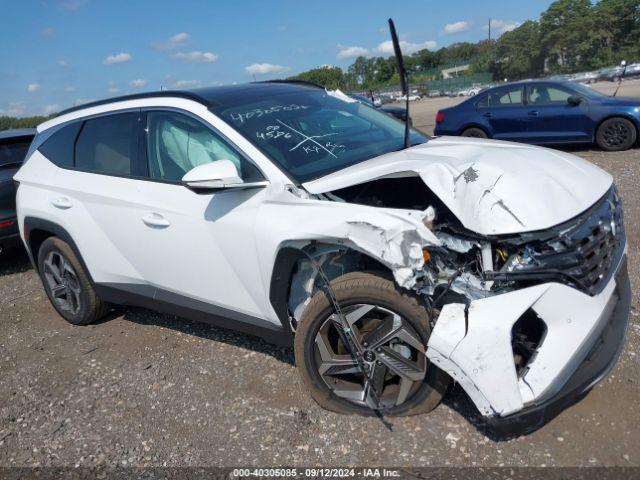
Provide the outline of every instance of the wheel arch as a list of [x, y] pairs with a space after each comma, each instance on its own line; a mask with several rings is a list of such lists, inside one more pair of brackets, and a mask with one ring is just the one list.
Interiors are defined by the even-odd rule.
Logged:
[[[351, 260], [358, 260], [362, 261], [361, 265], [370, 271], [378, 271], [392, 274], [392, 270], [371, 256], [343, 244], [327, 242], [319, 242], [314, 240], [304, 244], [297, 241], [291, 245], [284, 245], [278, 250], [272, 271], [269, 292], [269, 300], [283, 327], [293, 334], [296, 327], [296, 321], [290, 310], [290, 301], [292, 297], [292, 288], [297, 280], [296, 275], [301, 267], [306, 263], [310, 263], [309, 256], [315, 259], [326, 256], [325, 260], [330, 259], [333, 266], [340, 264], [343, 268], [341, 274], [359, 270], [354, 265], [360, 265], [360, 262], [346, 263], [335, 259], [340, 256], [345, 256]], [[325, 271], [330, 281], [337, 275], [330, 271]], [[310, 292], [306, 300], [309, 301], [314, 292]]]
[[47, 238], [54, 237], [59, 238], [69, 245], [75, 255], [86, 273], [92, 286], [95, 286], [92, 276], [75, 242], [72, 237], [65, 228], [51, 221], [36, 217], [27, 216], [24, 220], [24, 239], [27, 246], [27, 252], [36, 271], [39, 271], [38, 266], [38, 254], [42, 245]]
[[612, 114], [607, 115], [598, 121], [596, 126], [593, 131], [592, 139], [595, 143], [597, 137], [597, 133], [599, 129], [605, 121], [615, 118], [623, 118], [630, 121], [636, 129], [636, 144], [640, 138], [640, 120], [631, 115], [624, 112]]

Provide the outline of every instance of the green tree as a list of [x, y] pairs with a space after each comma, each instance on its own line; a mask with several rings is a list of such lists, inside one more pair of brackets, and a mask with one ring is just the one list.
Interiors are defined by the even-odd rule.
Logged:
[[494, 73], [494, 78], [514, 80], [542, 74], [544, 67], [544, 54], [540, 49], [535, 47], [540, 45], [541, 38], [540, 25], [535, 21], [527, 21], [514, 30], [504, 33], [497, 42], [495, 46], [495, 58], [492, 65], [488, 65]]
[[329, 89], [345, 89], [349, 87], [347, 80], [347, 78], [339, 67], [319, 67], [299, 74], [294, 77], [290, 77], [293, 79], [301, 80], [313, 83]]
[[596, 20], [590, 0], [556, 0], [542, 15], [540, 21], [540, 29], [542, 44], [542, 51], [546, 53], [547, 68], [551, 71], [561, 71], [572, 72], [578, 69], [589, 69], [597, 66], [597, 43]]

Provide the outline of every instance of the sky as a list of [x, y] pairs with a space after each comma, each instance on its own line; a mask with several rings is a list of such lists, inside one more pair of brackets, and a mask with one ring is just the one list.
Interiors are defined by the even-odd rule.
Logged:
[[529, 19], [537, 19], [552, 0], [450, 0], [442, 3], [431, 0], [325, 0], [321, 2], [305, 0], [213, 0], [205, 1], [127, 0], [0, 0], [2, 19], [0, 31], [0, 115], [20, 116], [48, 114], [70, 106], [108, 97], [163, 88], [192, 88], [286, 77], [324, 64], [347, 68], [358, 55], [388, 56], [392, 53], [387, 24], [389, 16], [394, 19], [404, 53], [409, 54], [424, 48], [435, 49], [461, 41], [476, 41], [487, 37], [487, 22], [491, 18], [494, 37]]

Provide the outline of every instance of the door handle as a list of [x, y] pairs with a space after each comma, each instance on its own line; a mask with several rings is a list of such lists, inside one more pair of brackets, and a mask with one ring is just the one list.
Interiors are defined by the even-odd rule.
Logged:
[[70, 201], [67, 197], [60, 197], [51, 200], [51, 204], [55, 207], [61, 209], [68, 209], [72, 207], [72, 203]]
[[487, 112], [482, 115], [487, 118], [491, 118], [492, 117], [492, 113], [491, 112]]
[[540, 113], [536, 110], [533, 110], [528, 112], [528, 115], [533, 116], [538, 116], [539, 114]]
[[157, 228], [165, 228], [170, 226], [170, 222], [162, 215], [157, 213], [151, 213], [143, 216], [142, 219], [143, 223], [150, 227]]

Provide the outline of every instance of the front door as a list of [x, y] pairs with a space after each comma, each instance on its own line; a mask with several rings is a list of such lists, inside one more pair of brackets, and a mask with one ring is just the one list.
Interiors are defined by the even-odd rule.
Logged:
[[532, 84], [527, 87], [527, 107], [529, 119], [529, 138], [532, 143], [560, 143], [582, 141], [591, 142], [590, 123], [588, 115], [588, 104], [584, 99], [579, 105], [573, 105], [568, 102], [568, 98], [576, 94], [570, 90], [557, 85], [543, 84]]

